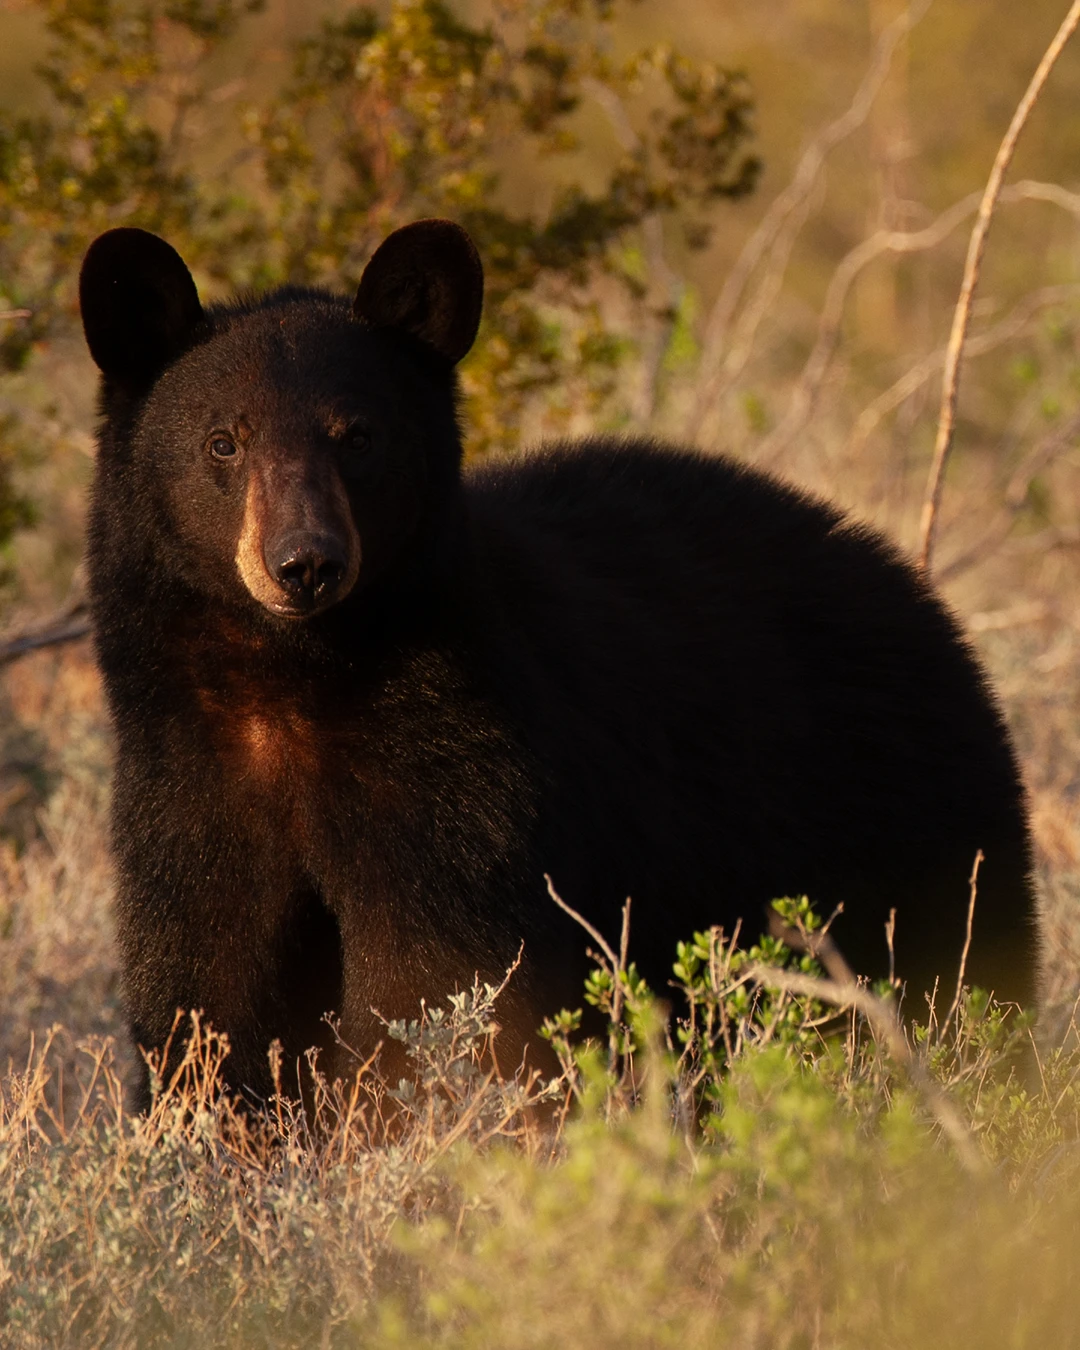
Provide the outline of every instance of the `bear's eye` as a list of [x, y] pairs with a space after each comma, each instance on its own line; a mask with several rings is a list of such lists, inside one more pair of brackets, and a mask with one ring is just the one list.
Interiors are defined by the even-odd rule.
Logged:
[[207, 444], [208, 453], [214, 458], [220, 460], [227, 460], [237, 455], [237, 446], [231, 437], [223, 433], [217, 432], [210, 437]]
[[343, 440], [344, 446], [349, 450], [357, 453], [361, 453], [369, 449], [371, 445], [371, 436], [367, 427], [362, 424], [354, 424], [346, 430]]

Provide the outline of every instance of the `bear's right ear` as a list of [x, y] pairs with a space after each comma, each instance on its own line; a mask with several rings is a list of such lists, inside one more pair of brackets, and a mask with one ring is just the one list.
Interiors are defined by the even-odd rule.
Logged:
[[88, 249], [80, 274], [80, 302], [84, 332], [92, 357], [106, 377], [135, 390], [149, 385], [164, 366], [184, 348], [203, 313], [193, 278], [179, 254], [167, 242], [148, 232], [133, 228], [116, 228], [100, 236]]

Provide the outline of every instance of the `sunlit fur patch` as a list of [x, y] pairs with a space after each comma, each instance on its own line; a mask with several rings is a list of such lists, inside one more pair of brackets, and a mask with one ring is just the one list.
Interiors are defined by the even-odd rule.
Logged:
[[231, 777], [261, 784], [292, 782], [318, 773], [320, 759], [317, 732], [311, 721], [287, 701], [267, 699], [259, 684], [234, 675], [227, 679], [223, 689], [199, 688], [199, 702], [211, 728], [222, 766]]
[[318, 755], [314, 729], [308, 721], [290, 710], [282, 709], [280, 719], [274, 720], [262, 713], [250, 712], [239, 718], [239, 749], [249, 773], [263, 779], [293, 778], [311, 772], [317, 767]]
[[263, 777], [277, 777], [285, 751], [284, 738], [270, 720], [258, 714], [250, 714], [240, 720], [239, 738], [248, 768]]
[[262, 548], [263, 533], [261, 516], [262, 496], [260, 489], [260, 476], [253, 472], [249, 477], [246, 491], [243, 521], [235, 559], [242, 580], [252, 597], [265, 607], [272, 609], [281, 603], [282, 592], [266, 571]]

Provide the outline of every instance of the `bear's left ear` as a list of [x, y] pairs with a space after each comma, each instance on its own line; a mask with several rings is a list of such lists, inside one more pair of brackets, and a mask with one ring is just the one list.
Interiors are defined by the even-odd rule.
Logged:
[[166, 364], [184, 349], [203, 313], [193, 278], [177, 251], [158, 236], [136, 228], [116, 228], [98, 237], [87, 251], [80, 274], [80, 304], [86, 340], [94, 360], [105, 376], [135, 390], [148, 386]]
[[355, 315], [373, 326], [401, 330], [420, 339], [452, 363], [460, 361], [471, 348], [479, 326], [483, 297], [483, 270], [479, 255], [467, 232], [448, 220], [429, 219], [417, 221], [394, 232], [379, 246], [364, 270], [353, 305]]

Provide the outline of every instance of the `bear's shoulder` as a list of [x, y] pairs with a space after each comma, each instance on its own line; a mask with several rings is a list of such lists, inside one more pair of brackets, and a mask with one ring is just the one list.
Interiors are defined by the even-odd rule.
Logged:
[[594, 520], [613, 513], [709, 519], [713, 526], [745, 522], [766, 530], [776, 521], [789, 528], [803, 524], [826, 532], [844, 521], [843, 513], [833, 505], [724, 454], [715, 454], [653, 439], [610, 436], [547, 444], [520, 455], [491, 457], [469, 467], [464, 478], [473, 510], [482, 516], [532, 516], [539, 520], [590, 518]]

